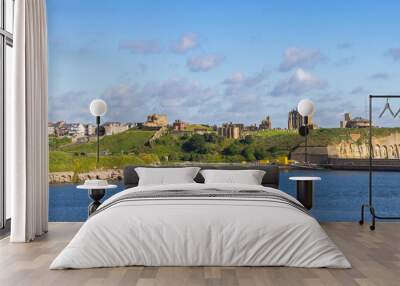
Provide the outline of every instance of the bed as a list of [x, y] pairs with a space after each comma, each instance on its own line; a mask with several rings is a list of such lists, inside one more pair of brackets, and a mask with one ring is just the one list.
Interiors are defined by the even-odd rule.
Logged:
[[[229, 183], [205, 183], [202, 175], [198, 172], [193, 183], [176, 184], [138, 185], [139, 181], [136, 166], [130, 166], [124, 169], [124, 182], [126, 189], [105, 201], [99, 208], [84, 224], [72, 240], [50, 265], [50, 269], [109, 267], [140, 265], [149, 266], [272, 266], [350, 268], [350, 264], [343, 254], [330, 239], [318, 223], [295, 198], [279, 190], [279, 170], [276, 166], [252, 167], [265, 171], [260, 185]], [[247, 169], [242, 167], [225, 167], [214, 169]]]

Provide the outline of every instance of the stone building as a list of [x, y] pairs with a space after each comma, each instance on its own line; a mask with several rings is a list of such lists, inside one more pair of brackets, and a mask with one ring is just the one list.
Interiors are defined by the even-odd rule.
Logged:
[[[296, 110], [298, 109], [294, 109], [290, 111], [288, 115], [288, 129], [291, 130], [299, 129], [304, 123], [304, 117]], [[311, 115], [312, 116], [308, 116], [308, 125], [310, 128], [311, 129], [317, 129], [318, 127], [318, 125], [314, 124], [313, 121], [313, 116]]]
[[369, 127], [369, 120], [361, 117], [357, 117], [353, 118], [352, 117], [351, 113], [345, 113], [344, 116], [344, 120], [340, 121], [340, 127], [343, 128], [365, 128]]
[[180, 120], [175, 120], [173, 124], [173, 130], [178, 131], [185, 131], [188, 125], [187, 123]]
[[105, 135], [108, 136], [118, 134], [128, 130], [129, 128], [129, 126], [125, 124], [123, 124], [119, 122], [108, 122], [104, 124], [103, 124]]
[[258, 131], [259, 129], [257, 125], [256, 124], [252, 124], [248, 126], [245, 126], [243, 129], [243, 131], [250, 132]]
[[129, 122], [124, 124], [129, 127], [127, 128], [130, 129], [138, 127], [138, 123], [134, 122]]
[[64, 136], [68, 135], [69, 131], [69, 124], [68, 124], [64, 121], [59, 121], [55, 123], [54, 122], [53, 126], [55, 130], [55, 134], [58, 136]]
[[168, 119], [167, 115], [163, 114], [152, 114], [147, 116], [147, 121], [144, 123], [143, 124], [144, 127], [153, 127], [151, 128], [158, 127], [164, 127], [168, 125]]
[[85, 135], [85, 126], [81, 123], [72, 123], [68, 125], [68, 135], [74, 137], [84, 137]]
[[294, 109], [290, 111], [288, 115], [288, 128], [289, 130], [298, 129], [303, 125], [303, 118], [300, 114], [296, 109]]
[[198, 127], [199, 128], [194, 128], [193, 133], [196, 134], [202, 135], [210, 132], [209, 129], [205, 128], [204, 126], [204, 128]]
[[340, 121], [340, 128], [346, 128], [347, 121], [348, 123], [351, 120], [352, 116], [352, 114], [350, 113], [345, 113], [344, 116], [344, 120]]
[[243, 129], [243, 124], [238, 124], [228, 123], [224, 123], [221, 128], [220, 126], [218, 129], [218, 135], [221, 136], [228, 138], [237, 139], [239, 139], [241, 136], [241, 132]]
[[92, 124], [86, 124], [85, 127], [85, 135], [90, 137], [91, 136], [95, 136], [96, 134], [96, 126]]
[[259, 126], [259, 130], [268, 130], [272, 129], [272, 118], [271, 120], [270, 116], [268, 116], [263, 120], [262, 120], [261, 124]]
[[52, 124], [54, 123], [49, 122], [48, 125], [48, 135], [56, 135], [56, 130], [54, 125]]

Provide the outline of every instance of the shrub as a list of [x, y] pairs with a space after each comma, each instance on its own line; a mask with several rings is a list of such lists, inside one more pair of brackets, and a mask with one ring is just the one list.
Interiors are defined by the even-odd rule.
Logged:
[[239, 155], [241, 152], [241, 145], [236, 142], [233, 143], [227, 147], [222, 151], [223, 155], [227, 155], [230, 156], [235, 155]]
[[249, 146], [243, 149], [241, 153], [244, 158], [248, 161], [255, 161], [256, 159], [255, 155], [254, 154], [254, 148]]
[[253, 136], [249, 135], [245, 136], [245, 138], [241, 140], [241, 144], [242, 143], [249, 145], [253, 143], [254, 143], [254, 139]]
[[196, 134], [191, 137], [185, 142], [183, 143], [182, 147], [183, 151], [188, 152], [192, 152], [200, 154], [204, 154], [207, 153], [207, 149], [206, 142], [204, 136], [197, 134]]
[[215, 133], [206, 133], [202, 136], [204, 136], [206, 142], [213, 143], [218, 143], [219, 138], [218, 137]]
[[256, 147], [254, 151], [254, 155], [257, 160], [261, 160], [266, 158], [267, 157], [267, 153], [266, 150], [260, 147]]

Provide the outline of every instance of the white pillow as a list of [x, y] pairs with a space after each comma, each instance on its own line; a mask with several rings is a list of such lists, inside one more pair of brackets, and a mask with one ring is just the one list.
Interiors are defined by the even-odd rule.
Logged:
[[206, 184], [211, 183], [229, 183], [240, 184], [257, 185], [261, 185], [264, 176], [266, 172], [261, 170], [223, 170], [207, 169], [200, 172], [204, 178]]
[[138, 186], [153, 185], [178, 184], [191, 183], [195, 183], [194, 179], [201, 168], [195, 167], [171, 168], [152, 168], [138, 167], [134, 169], [138, 175], [139, 179]]

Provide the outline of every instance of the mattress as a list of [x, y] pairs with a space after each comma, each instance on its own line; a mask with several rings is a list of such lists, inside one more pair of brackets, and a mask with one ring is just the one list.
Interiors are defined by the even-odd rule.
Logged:
[[148, 266], [276, 266], [311, 267], [350, 268], [350, 263], [317, 222], [297, 200], [280, 190], [261, 186], [234, 184], [194, 184], [187, 184], [147, 186], [131, 188], [114, 195], [103, 203], [99, 208], [84, 224], [72, 240], [50, 265], [50, 269], [110, 267], [141, 265]]

